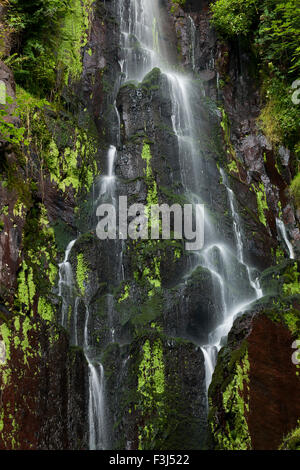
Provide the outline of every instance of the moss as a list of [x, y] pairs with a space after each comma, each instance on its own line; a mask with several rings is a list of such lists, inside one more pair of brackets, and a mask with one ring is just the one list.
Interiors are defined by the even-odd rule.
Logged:
[[131, 319], [132, 324], [136, 327], [141, 327], [139, 326], [145, 327], [148, 323], [148, 325], [155, 320], [158, 320], [161, 315], [163, 310], [163, 305], [162, 298], [157, 292], [156, 295], [152, 295], [146, 299], [146, 300], [140, 307], [136, 313], [132, 312], [133, 313]]
[[31, 308], [36, 291], [35, 285], [33, 281], [33, 269], [28, 267], [24, 260], [22, 264], [22, 269], [18, 277], [18, 298], [21, 308], [25, 305], [27, 312]]
[[171, 13], [174, 14], [176, 13], [179, 7], [183, 8], [186, 4], [186, 0], [172, 0]]
[[300, 287], [299, 278], [300, 274], [298, 271], [298, 265], [299, 264], [295, 263], [294, 264], [286, 275], [288, 274], [290, 278], [289, 277], [289, 282], [285, 282], [283, 286], [283, 291], [284, 295], [295, 295], [300, 294]]
[[221, 110], [222, 116], [221, 123], [220, 123], [222, 130], [223, 128], [223, 133], [227, 151], [227, 154], [234, 158], [235, 158], [236, 153], [233, 146], [231, 142], [231, 136], [230, 125], [228, 117], [224, 109], [225, 108], [218, 108]]
[[76, 276], [77, 282], [81, 295], [84, 296], [85, 292], [86, 284], [88, 281], [88, 271], [89, 269], [87, 264], [82, 253], [81, 253], [77, 255], [77, 261]]
[[[42, 356], [42, 349], [50, 347], [53, 343], [59, 339], [59, 330], [52, 325], [45, 329], [45, 323], [40, 319], [31, 317], [21, 314], [13, 318], [9, 326], [4, 324], [0, 325], [0, 339], [2, 338], [5, 343], [6, 351], [6, 359], [4, 363], [0, 363], [1, 384], [2, 391], [7, 391], [11, 397], [11, 403], [7, 399], [3, 401], [3, 405], [0, 410], [0, 439], [2, 444], [8, 449], [15, 449], [19, 448], [19, 423], [22, 423], [22, 415], [33, 411], [26, 406], [31, 406], [26, 397], [19, 397], [18, 390], [15, 395], [16, 387], [26, 379], [30, 383], [39, 372], [39, 366], [44, 359]], [[19, 399], [23, 400], [22, 405], [22, 409], [18, 409], [19, 403]], [[36, 397], [31, 397], [34, 401]]]
[[[153, 296], [155, 292], [161, 288], [161, 276], [160, 272], [161, 258], [157, 253], [160, 246], [160, 240], [137, 240], [132, 244], [133, 268], [135, 272], [135, 279], [143, 285], [147, 287], [149, 297]], [[151, 162], [152, 157], [149, 143], [144, 142], [141, 157], [146, 163], [145, 173], [147, 188], [147, 196], [146, 215], [148, 218], [148, 226], [157, 223], [157, 220], [153, 220], [150, 218], [151, 206], [158, 203], [157, 185], [152, 171]], [[149, 255], [152, 252], [151, 259]]]
[[299, 127], [298, 108], [291, 101], [291, 97], [290, 92], [291, 88], [291, 84], [285, 79], [272, 76], [272, 78], [267, 76], [264, 81], [262, 88], [264, 93], [266, 96], [266, 104], [257, 120], [262, 130], [272, 144], [277, 148], [282, 144], [286, 146], [297, 155], [299, 150]]

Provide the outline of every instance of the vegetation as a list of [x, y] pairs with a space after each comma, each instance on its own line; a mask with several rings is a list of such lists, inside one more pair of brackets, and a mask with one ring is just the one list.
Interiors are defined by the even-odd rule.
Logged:
[[291, 187], [291, 191], [295, 201], [297, 208], [300, 208], [300, 173], [298, 173], [292, 182]]

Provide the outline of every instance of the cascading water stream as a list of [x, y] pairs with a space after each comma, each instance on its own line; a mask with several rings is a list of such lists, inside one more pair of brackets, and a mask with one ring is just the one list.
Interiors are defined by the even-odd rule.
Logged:
[[[202, 203], [200, 188], [205, 174], [199, 150], [201, 143], [198, 130], [199, 124], [195, 119], [193, 88], [193, 83], [187, 76], [174, 72], [168, 61], [168, 53], [162, 46], [159, 33], [160, 29], [158, 1], [136, 0], [120, 0], [117, 4], [120, 19], [122, 56], [119, 63], [122, 69], [124, 82], [132, 80], [140, 81], [155, 67], [159, 67], [162, 73], [167, 77], [172, 105], [172, 120], [173, 130], [178, 142], [181, 177], [183, 186], [192, 203]], [[223, 337], [228, 335], [236, 315], [244, 310], [252, 302], [263, 295], [257, 280], [253, 276], [251, 268], [245, 263], [241, 224], [238, 214], [235, 208], [235, 195], [226, 183], [224, 172], [222, 174], [227, 191], [233, 224], [237, 253], [234, 260], [244, 267], [246, 281], [252, 289], [252, 295], [241, 299], [231, 299], [227, 288], [227, 284], [232, 266], [232, 255], [227, 247], [217, 240], [197, 254], [199, 263], [210, 271], [214, 287], [221, 299], [221, 323], [210, 333], [208, 345], [202, 346], [206, 370], [206, 384], [207, 390], [210, 383], [216, 361], [217, 352], [221, 347]], [[191, 56], [192, 70], [195, 71], [195, 38], [196, 30], [194, 22], [190, 16], [191, 46]], [[208, 217], [205, 217], [205, 231], [209, 234], [208, 239], [213, 239], [213, 227]], [[197, 88], [197, 99], [201, 98], [204, 92]], [[221, 271], [216, 260], [216, 252], [223, 267]]]
[[[105, 375], [103, 366], [94, 354], [90, 344], [89, 331], [90, 309], [86, 298], [84, 299], [85, 307], [85, 320], [83, 336], [83, 348], [86, 359], [88, 363], [89, 373], [89, 404], [88, 408], [89, 420], [89, 446], [90, 450], [103, 450], [107, 447], [107, 442], [105, 418]], [[73, 240], [67, 247], [64, 260], [59, 266], [59, 294], [62, 299], [62, 325], [68, 329], [67, 320], [69, 309], [73, 307], [74, 329], [72, 337], [74, 345], [78, 346], [78, 311], [81, 299], [78, 296], [74, 298], [73, 273], [69, 258], [71, 251], [77, 240]], [[108, 148], [107, 157], [107, 174], [103, 176], [94, 184], [93, 193], [95, 208], [103, 199], [107, 202], [115, 203], [115, 181], [114, 166], [117, 153], [116, 147], [112, 145]], [[114, 341], [114, 331], [112, 325], [111, 339]], [[96, 191], [98, 194], [95, 198]]]
[[235, 208], [236, 202], [235, 196], [233, 192], [228, 185], [227, 179], [225, 174], [223, 170], [220, 170], [221, 175], [225, 186], [226, 187], [230, 204], [230, 207], [233, 220], [233, 225], [236, 242], [237, 248], [237, 256], [240, 263], [245, 266], [247, 271], [249, 282], [252, 287], [256, 293], [256, 299], [262, 297], [262, 291], [258, 283], [258, 279], [253, 279], [249, 265], [245, 263], [244, 258], [244, 249], [243, 245], [242, 238], [241, 224], [239, 216]]
[[196, 66], [195, 59], [195, 53], [196, 35], [196, 27], [193, 19], [190, 15], [189, 17], [190, 23], [191, 38], [190, 53], [192, 66], [192, 70], [195, 71]]
[[[89, 343], [88, 325], [89, 321], [89, 309], [86, 304], [86, 315], [84, 331], [83, 347], [84, 353], [88, 363], [89, 371], [89, 405], [88, 409], [89, 417], [89, 446], [91, 450], [105, 449], [106, 442], [105, 439], [105, 416], [104, 393], [104, 370], [102, 364], [95, 362], [91, 353]], [[59, 295], [62, 299], [62, 315], [61, 324], [67, 329], [71, 326], [67, 324], [69, 309], [73, 307], [74, 327], [74, 331], [71, 336], [71, 340], [75, 346], [79, 346], [78, 339], [78, 329], [77, 327], [80, 298], [76, 296], [74, 301], [74, 291], [72, 267], [69, 261], [69, 257], [72, 249], [78, 239], [75, 239], [68, 244], [65, 254], [64, 260], [59, 266]]]
[[89, 406], [88, 410], [89, 416], [89, 450], [106, 450], [106, 445], [105, 404], [105, 377], [103, 365], [91, 354], [91, 351], [89, 339], [89, 329], [88, 331], [90, 314], [88, 305], [86, 308], [86, 317], [84, 331], [84, 348], [85, 356], [87, 360], [89, 369]]
[[71, 251], [73, 247], [76, 242], [76, 239], [70, 242], [67, 247], [65, 254], [64, 260], [59, 266], [59, 290], [58, 294], [62, 299], [62, 313], [61, 324], [65, 327], [67, 327], [67, 316], [70, 303], [72, 298], [73, 282], [73, 278], [71, 265], [69, 262], [69, 256]]
[[249, 306], [253, 302], [264, 296], [260, 286], [258, 278], [253, 279], [249, 265], [245, 263], [244, 256], [244, 248], [242, 238], [242, 232], [240, 218], [235, 208], [236, 204], [235, 195], [228, 185], [226, 176], [223, 170], [220, 170], [223, 182], [226, 188], [228, 196], [233, 223], [234, 234], [236, 242], [237, 256], [239, 263], [245, 267], [247, 273], [248, 281], [254, 292], [254, 297], [243, 302], [228, 309], [225, 304], [224, 322], [215, 329], [210, 335], [210, 344], [207, 346], [203, 346], [202, 349], [205, 359], [206, 365], [206, 371], [210, 377], [210, 381], [206, 378], [207, 391], [212, 377], [211, 371], [213, 365], [213, 368], [217, 357], [216, 352], [219, 351], [222, 345], [222, 338], [227, 337], [232, 326], [237, 314], [242, 314]]
[[[84, 330], [84, 350], [89, 366], [89, 444], [90, 450], [105, 450], [107, 447], [106, 422], [105, 413], [106, 409], [105, 402], [105, 373], [104, 368], [97, 358], [93, 357], [91, 350], [89, 338], [89, 328], [90, 312], [88, 304], [86, 304], [86, 316]], [[99, 190], [97, 199], [93, 202], [96, 208], [102, 201], [109, 202], [115, 206], [116, 204], [115, 192], [116, 186], [116, 179], [114, 169], [115, 162], [117, 154], [117, 150], [114, 145], [110, 145], [107, 154], [107, 174], [101, 177], [97, 183]], [[109, 295], [108, 300], [108, 306], [111, 336], [111, 341], [115, 342], [115, 334], [111, 314], [112, 310], [111, 299]]]

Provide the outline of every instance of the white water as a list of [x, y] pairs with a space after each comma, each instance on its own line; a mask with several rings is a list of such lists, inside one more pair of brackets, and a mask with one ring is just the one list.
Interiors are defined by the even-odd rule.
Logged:
[[[195, 90], [193, 82], [186, 76], [174, 71], [168, 61], [168, 51], [165, 51], [160, 38], [160, 21], [158, 0], [119, 0], [118, 6], [121, 23], [121, 36], [122, 56], [120, 60], [124, 74], [124, 81], [134, 80], [142, 81], [146, 74], [155, 67], [159, 67], [168, 80], [172, 105], [172, 122], [174, 134], [177, 135], [182, 183], [186, 193], [194, 204], [201, 202], [201, 185], [206, 177], [202, 163], [200, 148], [202, 144], [198, 134], [199, 124], [198, 117], [195, 111], [195, 101], [201, 99], [201, 90]], [[224, 172], [222, 172], [223, 181], [227, 189], [228, 199], [233, 223], [233, 227], [236, 244], [236, 253], [232, 254], [226, 245], [214, 239], [214, 231], [211, 222], [207, 216], [205, 222], [206, 237], [210, 240], [210, 245], [205, 247], [198, 255], [199, 263], [210, 271], [216, 295], [220, 297], [221, 302], [220, 323], [209, 335], [209, 341], [207, 345], [202, 346], [206, 368], [206, 386], [208, 390], [216, 360], [216, 352], [221, 348], [222, 338], [226, 338], [231, 328], [236, 315], [242, 312], [254, 301], [263, 295], [253, 269], [245, 262], [241, 222], [236, 207], [236, 202], [234, 194], [227, 183]], [[242, 282], [248, 284], [248, 293], [233, 298], [228, 289], [228, 285], [234, 282], [230, 276], [233, 267], [238, 265], [243, 268], [244, 276]], [[194, 22], [190, 16], [191, 46], [191, 54], [192, 69], [195, 70], [195, 40], [196, 30]], [[213, 187], [211, 197], [213, 201]]]
[[196, 27], [193, 19], [190, 15], [189, 17], [190, 22], [191, 40], [190, 51], [192, 67], [192, 69], [194, 72], [196, 67], [195, 60], [195, 52], [196, 34]]
[[[105, 374], [103, 366], [100, 361], [92, 356], [89, 338], [89, 329], [90, 313], [88, 305], [86, 303], [86, 317], [84, 329], [84, 348], [86, 357], [89, 364], [89, 442], [90, 450], [105, 450], [107, 445], [107, 431], [105, 416], [106, 411], [105, 400]], [[117, 156], [117, 149], [114, 145], [110, 145], [107, 154], [107, 170], [106, 175], [100, 177], [99, 181], [96, 183], [98, 196], [94, 202], [94, 206], [98, 207], [102, 202], [111, 203], [115, 206], [116, 202], [115, 192], [116, 190], [116, 178], [114, 168]], [[109, 322], [111, 337], [111, 341], [115, 342], [115, 332], [113, 326], [111, 298], [108, 295], [108, 308]], [[114, 107], [117, 117], [120, 126], [120, 118], [115, 102]], [[119, 132], [117, 138], [119, 141]]]
[[159, 10], [157, 0], [148, 1], [146, 0], [117, 0], [117, 9], [119, 13], [120, 23], [121, 37], [120, 41], [122, 54], [121, 61], [125, 81], [133, 80], [136, 81], [141, 81], [145, 76], [149, 72], [155, 67], [161, 67], [162, 59], [159, 49], [159, 33], [157, 19]]
[[277, 229], [288, 250], [290, 260], [291, 259], [295, 259], [295, 256], [292, 244], [291, 243], [288, 238], [285, 225], [284, 224], [281, 220], [277, 218], [276, 221], [276, 223]]
[[106, 437], [105, 410], [106, 410], [105, 403], [105, 375], [103, 366], [93, 355], [91, 351], [89, 337], [89, 327], [90, 313], [89, 308], [86, 304], [86, 314], [84, 330], [84, 348], [85, 356], [88, 362], [89, 370], [89, 410], [88, 408], [89, 416], [89, 446], [90, 450], [106, 450]]
[[73, 247], [76, 242], [76, 239], [70, 242], [67, 247], [65, 254], [64, 260], [59, 266], [59, 285], [58, 283], [59, 290], [58, 294], [62, 299], [62, 312], [61, 323], [66, 329], [67, 327], [68, 317], [68, 313], [70, 301], [72, 297], [73, 284], [73, 280], [71, 264], [69, 262], [69, 256], [71, 251]]
[[[214, 367], [217, 359], [216, 352], [221, 349], [223, 341], [228, 335], [237, 316], [242, 314], [255, 301], [264, 296], [257, 277], [254, 279], [249, 265], [245, 263], [244, 256], [244, 251], [242, 229], [240, 218], [235, 208], [236, 206], [236, 200], [233, 191], [229, 188], [224, 171], [220, 171], [223, 180], [223, 184], [226, 186], [231, 212], [233, 223], [233, 227], [236, 244], [237, 258], [240, 264], [244, 266], [246, 270], [248, 278], [248, 281], [253, 290], [254, 294], [252, 298], [246, 299], [241, 301], [237, 304], [231, 305], [229, 309], [225, 303], [223, 316], [224, 320], [209, 336], [209, 344], [203, 347], [202, 350], [205, 358], [207, 378], [206, 379], [206, 386], [208, 390], [212, 377], [211, 371]], [[219, 281], [221, 285], [225, 281], [220, 276]], [[225, 250], [221, 250], [224, 259], [224, 252]], [[208, 262], [205, 266], [210, 267]]]

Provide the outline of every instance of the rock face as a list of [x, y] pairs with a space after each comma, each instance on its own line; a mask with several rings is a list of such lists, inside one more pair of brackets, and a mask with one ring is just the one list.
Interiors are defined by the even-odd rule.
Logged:
[[[209, 1], [187, 0], [184, 9], [167, 0], [158, 3], [164, 27], [163, 44], [172, 43], [169, 60], [194, 77], [192, 113], [195, 118], [201, 167], [196, 172], [191, 161], [183, 168], [178, 137], [174, 130], [174, 99], [169, 78], [156, 67], [140, 82], [130, 82], [122, 86], [121, 24], [117, 2], [97, 0], [93, 6], [87, 38], [80, 54], [82, 70], [78, 78], [71, 77], [59, 93], [60, 106], [55, 107], [16, 91], [12, 72], [1, 62], [0, 77], [7, 85], [7, 93], [17, 100], [18, 118], [13, 117], [13, 109], [9, 108], [5, 119], [17, 126], [23, 124], [27, 145], [3, 137], [0, 141], [2, 184], [0, 188], [1, 217], [0, 248], [0, 367], [1, 376], [0, 449], [88, 449], [89, 405], [91, 398], [91, 368], [101, 363], [103, 369], [101, 422], [105, 432], [105, 448], [122, 449], [189, 450], [209, 447], [215, 449], [276, 449], [284, 439], [283, 449], [297, 444], [297, 428], [299, 379], [297, 369], [291, 360], [291, 346], [299, 333], [298, 265], [283, 259], [289, 253], [280, 252], [282, 264], [276, 266], [275, 250], [281, 247], [275, 221], [279, 214], [278, 201], [282, 207], [284, 220], [296, 254], [300, 252], [298, 223], [292, 203], [286, 190], [291, 180], [292, 158], [287, 149], [281, 148], [282, 165], [278, 166], [275, 151], [256, 125], [261, 106], [259, 88], [251, 74], [251, 55], [240, 47], [220, 41], [210, 24]], [[206, 232], [207, 240], [216, 242], [204, 256], [187, 251], [181, 240], [154, 240], [100, 241], [96, 234], [96, 207], [107, 196], [108, 152], [112, 144], [115, 148], [114, 182], [110, 195], [116, 202], [119, 196], [127, 196], [129, 204], [184, 204], [188, 201], [182, 172], [195, 192], [199, 190], [213, 228]], [[201, 347], [209, 342], [211, 334], [222, 321], [224, 303], [232, 306], [237, 298], [252, 299], [254, 293], [246, 263], [253, 267], [253, 272], [263, 272], [260, 279], [264, 297], [234, 323], [227, 345], [220, 351], [209, 394], [210, 408], [208, 423], [205, 358]], [[241, 230], [239, 243], [243, 244], [243, 261], [235, 255], [237, 248], [233, 211], [226, 184], [232, 189]], [[74, 243], [63, 267], [64, 252], [71, 239]], [[224, 283], [221, 290], [219, 273], [223, 275]], [[129, 0], [124, 0], [125, 10], [129, 8]]]
[[[293, 344], [299, 333], [299, 295], [286, 295], [288, 289], [283, 287], [288, 284], [278, 285], [277, 274], [280, 273], [282, 279], [287, 279], [295, 267], [293, 263], [284, 263], [271, 273], [266, 271], [264, 284], [269, 286], [269, 295], [253, 305], [251, 311], [245, 313], [236, 320], [229, 335], [227, 346], [223, 348], [219, 354], [217, 366], [209, 391], [210, 413], [209, 419], [211, 432], [210, 447], [221, 449], [239, 449], [270, 450], [279, 448], [285, 436], [298, 428], [299, 406], [296, 398], [299, 388], [299, 366], [292, 360]], [[297, 448], [300, 442], [295, 439], [293, 448]]]

